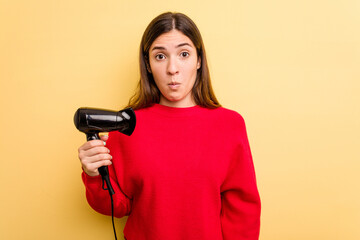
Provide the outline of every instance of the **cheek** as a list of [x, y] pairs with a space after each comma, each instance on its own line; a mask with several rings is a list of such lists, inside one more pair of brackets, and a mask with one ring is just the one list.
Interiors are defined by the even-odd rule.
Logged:
[[164, 85], [164, 84], [166, 81], [165, 77], [160, 73], [153, 73], [153, 77], [155, 82], [159, 89], [162, 85]]
[[192, 82], [196, 80], [197, 73], [198, 69], [197, 69], [196, 65], [189, 65], [188, 67], [187, 65], [186, 72], [186, 76], [188, 79], [188, 80]]
[[156, 65], [152, 65], [151, 68], [151, 72], [154, 78], [155, 82], [157, 82], [162, 81], [160, 80], [164, 78], [163, 76], [163, 72], [160, 66], [158, 66], [155, 64]]

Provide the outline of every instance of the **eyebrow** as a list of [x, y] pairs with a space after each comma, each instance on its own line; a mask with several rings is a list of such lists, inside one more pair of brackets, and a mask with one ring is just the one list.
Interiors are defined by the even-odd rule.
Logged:
[[[156, 49], [162, 50], [166, 50], [166, 48], [161, 46], [156, 46], [150, 51], [158, 50]], [[183, 47], [181, 46], [186, 46], [193, 47], [188, 43], [182, 43], [178, 45], [177, 44], [176, 48]]]

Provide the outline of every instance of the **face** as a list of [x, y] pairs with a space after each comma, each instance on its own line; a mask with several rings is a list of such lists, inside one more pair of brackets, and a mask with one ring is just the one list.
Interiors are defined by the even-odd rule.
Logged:
[[181, 32], [176, 29], [158, 36], [152, 44], [149, 51], [149, 55], [150, 71], [152, 74], [156, 84], [161, 93], [160, 100], [160, 104], [173, 107], [188, 107], [196, 105], [193, 99], [192, 90], [196, 79], [197, 71], [201, 65], [200, 59], [197, 55], [197, 52], [195, 46], [189, 38]]

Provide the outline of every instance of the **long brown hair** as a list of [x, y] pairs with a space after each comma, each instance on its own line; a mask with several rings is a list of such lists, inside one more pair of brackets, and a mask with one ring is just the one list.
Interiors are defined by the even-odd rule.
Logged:
[[134, 109], [139, 109], [149, 107], [155, 103], [159, 103], [161, 94], [153, 78], [152, 74], [148, 71], [149, 65], [149, 50], [151, 45], [161, 34], [169, 32], [174, 29], [178, 30], [188, 37], [190, 38], [196, 48], [198, 56], [201, 60], [201, 66], [197, 71], [197, 76], [192, 91], [192, 95], [196, 104], [208, 108], [216, 108], [221, 106], [217, 100], [211, 86], [210, 75], [207, 62], [205, 50], [201, 35], [195, 23], [187, 16], [181, 13], [166, 12], [153, 19], [147, 27], [142, 37], [139, 54], [140, 68], [140, 80], [135, 94], [130, 98], [128, 106]]

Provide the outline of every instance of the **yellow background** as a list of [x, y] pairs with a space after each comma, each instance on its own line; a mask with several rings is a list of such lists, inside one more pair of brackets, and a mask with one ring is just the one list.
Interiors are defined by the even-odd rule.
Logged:
[[[223, 106], [236, 110], [243, 115], [246, 121], [262, 200], [262, 213], [261, 240], [360, 240], [360, 153], [360, 0], [319, 0], [193, 1], [67, 0], [0, 0], [0, 98], [1, 102], [0, 201], [0, 239], [113, 239], [111, 219], [96, 213], [87, 204], [80, 175], [81, 171], [76, 149], [85, 141], [85, 135], [76, 130], [73, 123], [73, 115], [78, 107], [86, 106], [113, 109], [123, 109], [134, 90], [138, 79], [138, 46], [145, 27], [157, 15], [167, 10], [183, 12], [192, 18], [201, 30], [207, 51], [215, 92]], [[120, 240], [126, 219], [116, 220]]]

